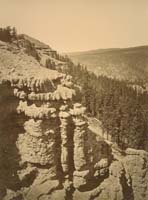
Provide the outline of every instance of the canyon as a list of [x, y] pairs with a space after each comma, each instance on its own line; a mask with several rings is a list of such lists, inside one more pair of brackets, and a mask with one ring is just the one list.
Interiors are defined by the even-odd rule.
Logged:
[[[35, 47], [40, 59], [38, 60], [33, 56], [26, 53], [25, 45], [26, 39], [23, 37], [18, 41], [11, 44], [0, 41], [0, 117], [0, 199], [5, 200], [73, 200], [79, 199], [84, 200], [148, 200], [148, 155], [147, 151], [128, 148], [118, 158], [113, 154], [112, 144], [107, 142], [103, 137], [101, 137], [91, 129], [90, 125], [85, 113], [86, 109], [78, 100], [81, 93], [79, 86], [73, 83], [73, 79], [70, 75], [59, 72], [59, 67], [66, 67], [66, 63], [55, 58], [56, 51], [54, 51], [48, 46], [43, 46], [41, 42], [39, 47]], [[47, 58], [55, 63], [55, 70], [45, 68]], [[35, 42], [30, 40], [31, 43]]]

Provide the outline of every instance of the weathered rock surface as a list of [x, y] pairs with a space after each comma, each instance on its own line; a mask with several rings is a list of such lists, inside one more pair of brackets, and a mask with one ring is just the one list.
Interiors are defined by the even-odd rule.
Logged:
[[148, 154], [144, 151], [131, 149], [127, 149], [127, 152], [126, 150], [127, 155], [122, 159], [121, 160], [112, 162], [109, 169], [109, 177], [102, 182], [90, 195], [90, 199], [103, 200], [103, 199], [128, 200], [146, 200], [148, 197], [148, 184], [147, 180], [148, 176]]

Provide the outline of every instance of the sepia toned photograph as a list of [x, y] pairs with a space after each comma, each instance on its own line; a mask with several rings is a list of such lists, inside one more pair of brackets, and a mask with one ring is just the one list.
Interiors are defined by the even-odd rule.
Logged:
[[0, 0], [0, 200], [148, 200], [148, 0]]

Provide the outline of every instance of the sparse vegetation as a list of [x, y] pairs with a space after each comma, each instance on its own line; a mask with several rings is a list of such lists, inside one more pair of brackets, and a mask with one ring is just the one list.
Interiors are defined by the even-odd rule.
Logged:
[[55, 62], [53, 61], [49, 58], [47, 60], [46, 58], [46, 63], [45, 67], [47, 67], [47, 68], [55, 70]]
[[39, 55], [35, 47], [35, 45], [28, 40], [25, 40], [25, 44], [24, 45], [25, 49], [25, 53], [32, 56], [38, 60], [39, 62], [40, 58]]

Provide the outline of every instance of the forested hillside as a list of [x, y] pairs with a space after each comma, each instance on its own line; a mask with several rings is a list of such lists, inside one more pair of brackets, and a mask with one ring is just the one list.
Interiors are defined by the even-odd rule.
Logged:
[[148, 142], [148, 93], [142, 90], [137, 86], [133, 85], [132, 87], [129, 83], [125, 81], [120, 81], [102, 76], [97, 76], [93, 73], [88, 72], [86, 68], [80, 65], [75, 65], [69, 60], [68, 68], [66, 70], [67, 73], [73, 75], [74, 79], [77, 84], [81, 85], [82, 89], [83, 96], [81, 100], [83, 104], [87, 107], [87, 111], [88, 115], [98, 118], [102, 123], [102, 127], [104, 131], [111, 135], [113, 141], [115, 142], [122, 148], [130, 147], [138, 149], [143, 149], [148, 150], [147, 146]]
[[95, 72], [95, 74], [100, 75], [104, 75], [111, 78], [115, 78], [121, 80], [129, 80], [133, 82], [142, 80], [147, 83], [148, 77], [148, 46], [138, 46], [140, 47], [136, 47], [121, 49], [116, 48], [114, 49], [109, 49], [95, 50], [83, 52], [70, 53], [68, 54], [71, 59], [76, 63], [80, 63], [86, 65], [88, 69], [89, 70]]

